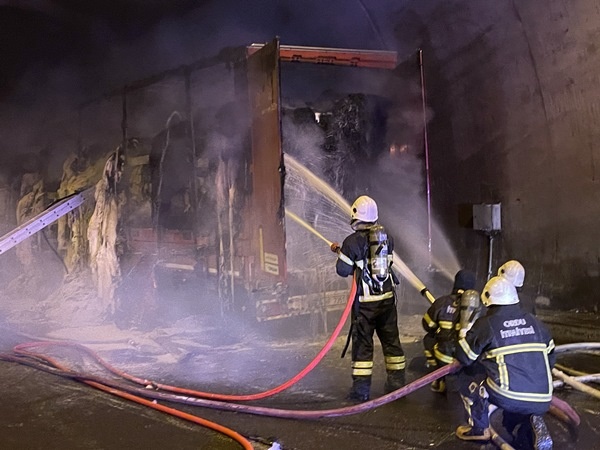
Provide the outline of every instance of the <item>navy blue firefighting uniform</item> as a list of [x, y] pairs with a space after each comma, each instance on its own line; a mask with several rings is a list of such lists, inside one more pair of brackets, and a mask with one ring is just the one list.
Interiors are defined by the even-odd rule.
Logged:
[[459, 340], [454, 356], [465, 366], [477, 362], [484, 369], [485, 377], [483, 381], [463, 376], [460, 389], [469, 417], [469, 424], [476, 428], [487, 428], [489, 424], [488, 410], [489, 402], [503, 409], [505, 413], [519, 415], [541, 415], [548, 411], [552, 396], [552, 369], [555, 360], [553, 339], [544, 325], [533, 315], [522, 310], [519, 304], [511, 305], [493, 305], [488, 308], [486, 315], [478, 319], [464, 338]]
[[[374, 348], [373, 335], [375, 331], [381, 343], [388, 374], [405, 369], [405, 358], [399, 337], [394, 285], [397, 281], [390, 269], [390, 275], [383, 285], [382, 294], [373, 294], [364, 280], [363, 271], [367, 262], [369, 247], [369, 230], [357, 230], [343, 241], [336, 265], [336, 273], [343, 277], [353, 275], [357, 284], [357, 290], [352, 313], [352, 377], [371, 377], [373, 369], [373, 352]], [[388, 236], [388, 251], [391, 256], [394, 248], [392, 238]]]
[[428, 367], [433, 368], [451, 363], [453, 359], [458, 333], [457, 326], [459, 326], [460, 302], [460, 294], [455, 293], [437, 298], [434, 302], [428, 309], [422, 320], [422, 326], [427, 333], [423, 340]]

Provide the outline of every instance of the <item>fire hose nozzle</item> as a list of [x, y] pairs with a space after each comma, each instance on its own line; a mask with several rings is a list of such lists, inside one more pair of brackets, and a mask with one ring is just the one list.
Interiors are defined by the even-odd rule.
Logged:
[[425, 287], [420, 291], [420, 294], [432, 303], [434, 303], [435, 302], [435, 298], [428, 289], [429, 288]]

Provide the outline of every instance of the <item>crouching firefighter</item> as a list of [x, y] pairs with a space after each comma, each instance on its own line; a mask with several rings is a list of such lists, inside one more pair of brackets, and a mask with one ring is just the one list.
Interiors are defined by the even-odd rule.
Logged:
[[[437, 298], [424, 315], [422, 319], [422, 325], [427, 334], [423, 337], [424, 350], [428, 369], [433, 370], [452, 362], [454, 358], [454, 353], [459, 331], [462, 329], [462, 321], [474, 320], [470, 317], [463, 317], [463, 310], [470, 308], [469, 303], [473, 303], [472, 313], [478, 314], [477, 308], [479, 301], [479, 294], [473, 290], [476, 282], [475, 274], [469, 270], [463, 269], [457, 272], [454, 279], [454, 284], [451, 293]], [[432, 391], [440, 393], [446, 393], [446, 379], [442, 378], [433, 382], [431, 386]], [[472, 301], [474, 296], [476, 301]]]
[[395, 287], [398, 281], [391, 269], [393, 256], [393, 241], [378, 222], [378, 210], [376, 202], [368, 196], [359, 196], [352, 206], [350, 225], [354, 231], [341, 244], [333, 243], [330, 248], [339, 255], [336, 264], [336, 273], [343, 277], [354, 276], [357, 288], [352, 311], [352, 319], [349, 336], [352, 341], [352, 387], [347, 398], [353, 401], [367, 401], [370, 397], [371, 379], [373, 370], [374, 332], [376, 332], [381, 343], [386, 365], [387, 378], [385, 386], [386, 394], [405, 385], [405, 356], [400, 342], [397, 318]]
[[478, 364], [483, 368], [483, 377], [470, 377], [461, 372], [461, 396], [467, 412], [469, 424], [457, 427], [456, 434], [460, 439], [485, 441], [491, 438], [489, 426], [488, 407], [490, 402], [503, 410], [503, 425], [513, 437], [513, 444], [518, 444], [519, 448], [552, 449], [552, 440], [541, 416], [549, 410], [553, 390], [551, 369], [555, 360], [553, 339], [545, 327], [536, 317], [520, 308], [518, 295], [514, 285], [505, 278], [496, 276], [490, 279], [482, 290], [481, 300], [487, 308], [486, 314], [475, 322], [464, 338], [460, 338], [454, 356], [464, 365]]

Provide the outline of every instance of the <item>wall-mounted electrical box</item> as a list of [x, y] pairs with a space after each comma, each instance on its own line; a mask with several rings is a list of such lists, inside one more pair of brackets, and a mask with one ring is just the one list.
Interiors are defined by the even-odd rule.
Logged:
[[479, 231], [492, 232], [501, 230], [501, 204], [473, 204], [473, 229]]

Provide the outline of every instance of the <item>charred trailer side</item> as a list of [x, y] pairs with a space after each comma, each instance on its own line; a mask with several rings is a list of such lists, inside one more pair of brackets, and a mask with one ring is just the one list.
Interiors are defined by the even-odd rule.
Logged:
[[[309, 62], [318, 64], [393, 68], [396, 53], [284, 46], [276, 39], [270, 43], [223, 51], [215, 57], [133, 83], [93, 104], [87, 104], [80, 113], [80, 140], [83, 148], [101, 142], [124, 142], [125, 168], [119, 189], [124, 200], [119, 227], [119, 249], [122, 278], [119, 282], [117, 304], [125, 326], [156, 320], [173, 320], [191, 315], [218, 314], [224, 317], [239, 313], [260, 322], [343, 309], [348, 291], [348, 281], [335, 276], [333, 255], [327, 270], [320, 270], [307, 260], [299, 262], [289, 232], [295, 225], [286, 222], [286, 209], [291, 203], [286, 197], [287, 178], [284, 151], [285, 133], [282, 126], [281, 63]], [[98, 135], [98, 116], [109, 119], [108, 132]]]

